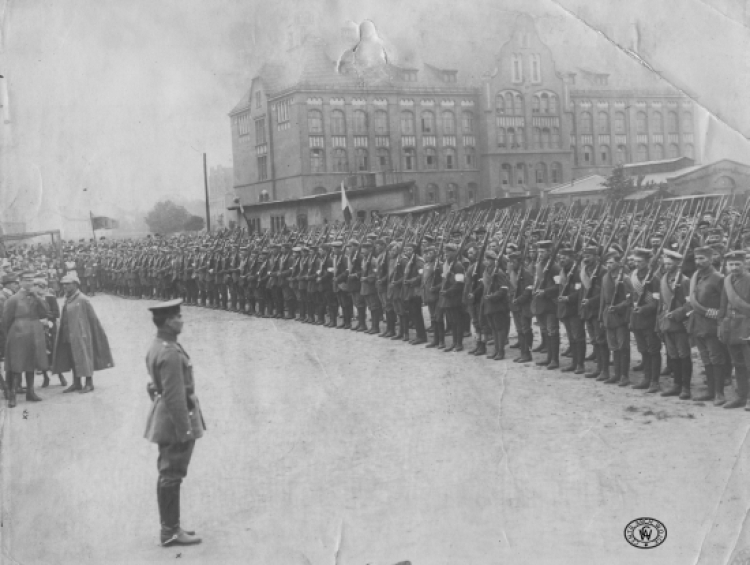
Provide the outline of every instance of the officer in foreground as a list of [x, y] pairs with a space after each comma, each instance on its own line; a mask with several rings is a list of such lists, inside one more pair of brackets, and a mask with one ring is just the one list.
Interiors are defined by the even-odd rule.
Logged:
[[187, 472], [196, 439], [202, 437], [205, 426], [195, 390], [191, 360], [176, 339], [183, 329], [183, 321], [180, 310], [182, 299], [175, 299], [150, 307], [157, 333], [146, 357], [147, 367], [151, 380], [146, 389], [153, 402], [148, 418], [144, 437], [159, 445], [157, 495], [161, 526], [161, 544], [165, 546], [198, 544], [202, 541], [194, 533], [180, 528], [180, 485]]

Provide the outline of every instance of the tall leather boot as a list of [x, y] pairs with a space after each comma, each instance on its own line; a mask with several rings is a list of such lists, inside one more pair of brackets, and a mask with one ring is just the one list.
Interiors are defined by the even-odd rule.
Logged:
[[613, 359], [613, 375], [607, 380], [603, 382], [606, 384], [618, 384], [621, 378], [621, 372], [622, 368], [621, 359], [621, 350], [616, 350], [612, 353]]
[[402, 338], [402, 341], [407, 341], [407, 343], [410, 339], [410, 318], [408, 314], [404, 316], [404, 334]]
[[362, 307], [357, 307], [358, 323], [356, 332], [363, 332], [367, 330], [366, 319], [366, 308]]
[[161, 531], [161, 546], [193, 545], [201, 543], [202, 539], [194, 536], [194, 532], [187, 532], [180, 527], [180, 484], [170, 486], [157, 486], [157, 499], [160, 513]]
[[622, 387], [630, 385], [629, 373], [630, 367], [630, 349], [629, 344], [621, 352], [620, 358], [621, 368], [621, 380], [617, 385]]
[[441, 337], [440, 332], [439, 323], [433, 320], [432, 328], [433, 330], [433, 334], [432, 341], [425, 346], [427, 348], [436, 348], [439, 346]]
[[530, 339], [533, 338], [533, 334], [530, 332], [527, 333], [519, 334], [520, 356], [513, 361], [519, 363], [525, 363], [529, 362], [533, 360], [531, 355], [530, 348]]
[[386, 323], [386, 327], [383, 333], [380, 334], [379, 337], [389, 338], [395, 336], [395, 329], [396, 315], [393, 310], [387, 310], [385, 313]]
[[8, 407], [12, 408], [16, 406], [16, 381], [14, 373], [8, 373], [8, 380], [7, 384], [8, 390]]
[[725, 364], [715, 366], [714, 370], [715, 382], [715, 393], [714, 406], [720, 406], [726, 403], [724, 392], [725, 381], [728, 371], [731, 371], [731, 365]]
[[530, 328], [525, 334], [525, 338], [526, 346], [529, 350], [529, 354], [531, 354], [534, 339], [534, 335], [532, 330]]
[[398, 340], [403, 339], [404, 334], [406, 327], [405, 315], [398, 315], [398, 333], [390, 338], [393, 340]]
[[735, 367], [736, 387], [737, 398], [734, 400], [724, 404], [724, 408], [730, 409], [735, 408], [740, 408], [746, 405], [748, 394], [748, 373], [746, 367]]
[[26, 392], [26, 401], [41, 401], [42, 399], [35, 394], [34, 389], [34, 385], [35, 371], [29, 371], [25, 373], [26, 385], [27, 383]]
[[481, 338], [481, 334], [478, 334], [475, 340], [475, 346], [470, 349], [466, 352], [470, 355], [475, 355], [480, 348]]
[[575, 371], [578, 366], [579, 360], [579, 350], [577, 342], [572, 342], [569, 344], [569, 348], [572, 360], [570, 365], [563, 367], [560, 371], [566, 373]]
[[692, 359], [689, 357], [679, 359], [682, 373], [682, 391], [679, 398], [682, 400], [687, 400], [691, 398], [691, 380], [693, 367], [692, 364]]
[[498, 361], [505, 359], [505, 348], [507, 341], [507, 333], [504, 331], [497, 330], [499, 331], [494, 332], [495, 346], [494, 345], [495, 352], [491, 359]]
[[535, 348], [530, 351], [534, 352], [537, 352], [542, 353], [547, 352], [547, 344], [548, 336], [546, 332], [542, 332], [541, 335], [541, 341], [539, 345]]
[[610, 379], [609, 371], [610, 365], [610, 351], [606, 342], [605, 344], [600, 344], [600, 350], [602, 362], [602, 370], [600, 376], [595, 379], [598, 381], [604, 382]]
[[667, 368], [673, 376], [673, 385], [668, 390], [661, 393], [661, 397], [679, 396], [682, 388], [682, 375], [680, 359], [667, 358]]
[[661, 392], [659, 381], [661, 370], [661, 352], [650, 355], [651, 367], [650, 373], [651, 375], [651, 382], [647, 393], [652, 393]]
[[454, 341], [454, 351], [458, 352], [463, 351], [463, 341], [465, 332], [463, 327], [462, 329], [461, 324], [457, 324], [453, 331]]
[[[714, 400], [716, 393], [715, 383], [718, 366], [705, 365], [707, 385], [707, 390], [705, 393], [693, 398], [694, 401], [699, 402]], [[723, 380], [723, 375], [719, 374], [719, 377]]]
[[72, 381], [73, 381], [70, 387], [66, 388], [63, 392], [64, 393], [68, 393], [76, 391], [82, 390], [81, 381], [80, 377], [73, 375]]
[[602, 368], [602, 347], [597, 344], [593, 344], [593, 352], [595, 355], [596, 365], [594, 369], [590, 372], [583, 373], [585, 378], [596, 378], [600, 376]]
[[548, 335], [548, 348], [551, 352], [550, 357], [550, 362], [547, 366], [547, 369], [550, 370], [559, 369], [560, 339], [560, 334], [555, 335]]
[[642, 361], [644, 376], [643, 380], [639, 384], [633, 385], [633, 389], [641, 390], [645, 390], [649, 388], [651, 383], [652, 374], [652, 370], [651, 353], [642, 353]]
[[552, 355], [551, 347], [549, 345], [550, 338], [548, 334], [542, 334], [542, 342], [539, 346], [531, 351], [546, 352], [546, 358], [536, 362], [536, 365], [541, 366], [546, 366], [550, 364]]
[[373, 334], [380, 334], [380, 324], [382, 313], [382, 309], [376, 309], [371, 312], [371, 329], [366, 333]]
[[576, 343], [578, 350], [578, 363], [574, 372], [574, 374], [580, 375], [585, 373], [586, 343], [584, 339]]

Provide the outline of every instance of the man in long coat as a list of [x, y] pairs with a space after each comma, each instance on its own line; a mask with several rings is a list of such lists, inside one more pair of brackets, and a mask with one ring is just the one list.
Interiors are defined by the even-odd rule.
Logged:
[[[62, 281], [66, 296], [66, 301], [63, 307], [53, 360], [53, 373], [59, 374], [73, 370], [73, 384], [62, 392], [80, 391], [86, 393], [94, 391], [93, 372], [114, 366], [107, 337], [88, 298], [80, 292], [78, 276], [66, 275]], [[81, 387], [81, 381], [83, 377], [87, 378], [85, 387]]]

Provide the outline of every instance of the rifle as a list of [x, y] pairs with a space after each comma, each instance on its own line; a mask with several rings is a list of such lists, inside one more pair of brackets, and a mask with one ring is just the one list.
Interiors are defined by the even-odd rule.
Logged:
[[672, 289], [673, 293], [669, 308], [670, 313], [676, 309], [676, 292], [678, 287], [682, 280], [684, 263], [697, 227], [700, 215], [705, 206], [707, 199], [703, 198], [697, 206], [696, 215], [695, 215], [693, 224], [689, 230], [688, 235], [683, 243], [684, 247], [682, 254], [682, 258], [678, 267]]

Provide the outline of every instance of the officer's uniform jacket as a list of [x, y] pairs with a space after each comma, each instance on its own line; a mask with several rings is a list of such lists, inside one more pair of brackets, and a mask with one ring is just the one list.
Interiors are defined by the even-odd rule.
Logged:
[[721, 297], [723, 289], [724, 277], [711, 266], [704, 274], [698, 269], [691, 277], [689, 292], [689, 308], [691, 312], [688, 318], [687, 329], [690, 334], [697, 337], [716, 336], [718, 329], [718, 312], [721, 305]]
[[192, 365], [189, 356], [171, 333], [162, 329], [157, 334], [146, 357], [146, 365], [156, 394], [148, 416], [144, 437], [152, 442], [160, 444], [170, 444], [194, 440], [202, 437], [205, 425], [195, 389]]

